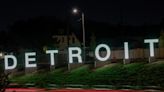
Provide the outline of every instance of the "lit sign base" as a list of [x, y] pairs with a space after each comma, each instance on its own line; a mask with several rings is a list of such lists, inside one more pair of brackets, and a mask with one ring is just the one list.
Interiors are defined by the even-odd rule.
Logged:
[[111, 61], [95, 61], [94, 63], [94, 67], [97, 68], [107, 65], [111, 63]]
[[53, 70], [57, 67], [54, 66], [50, 66], [50, 70]]
[[32, 73], [37, 72], [37, 68], [35, 67], [31, 67], [33, 68], [25, 68], [25, 74], [29, 74]]
[[130, 59], [123, 59], [123, 64], [129, 64], [130, 63]]
[[17, 75], [18, 73], [18, 69], [14, 69], [10, 70], [6, 70], [5, 71], [4, 70], [5, 74], [9, 74], [13, 76]]
[[148, 63], [149, 61], [149, 63], [157, 61], [156, 60], [156, 58], [154, 57], [149, 57]]
[[71, 63], [69, 64], [68, 65], [68, 70], [71, 70], [79, 67], [85, 65], [82, 63]]

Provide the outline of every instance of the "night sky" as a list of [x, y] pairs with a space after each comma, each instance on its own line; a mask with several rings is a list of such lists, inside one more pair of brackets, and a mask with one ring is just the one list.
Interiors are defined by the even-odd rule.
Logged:
[[71, 15], [72, 18], [71, 10], [73, 7], [77, 7], [82, 10], [85, 14], [85, 18], [96, 21], [101, 22], [105, 22], [113, 24], [117, 24], [121, 21], [122, 24], [129, 25], [141, 25], [145, 24], [147, 25], [156, 24], [160, 24], [161, 21], [164, 17], [164, 1], [162, 0], [111, 0], [62, 0], [54, 0], [50, 1], [46, 0], [26, 0], [28, 1], [22, 0], [18, 1], [12, 0], [1, 0], [0, 3], [0, 30], [6, 30], [6, 28], [16, 21], [22, 19], [27, 19], [31, 17], [42, 16], [56, 16], [56, 17], [61, 19], [65, 19], [67, 15]]

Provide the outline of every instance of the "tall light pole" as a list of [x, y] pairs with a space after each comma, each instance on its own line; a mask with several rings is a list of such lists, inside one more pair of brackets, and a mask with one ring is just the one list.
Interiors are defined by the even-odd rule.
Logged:
[[[85, 18], [83, 11], [81, 14], [82, 29], [83, 33], [83, 54], [84, 52], [83, 59], [85, 63], [85, 46], [86, 48], [85, 43], [85, 20], [84, 22]], [[76, 14], [80, 11], [76, 8], [73, 8], [73, 13]]]

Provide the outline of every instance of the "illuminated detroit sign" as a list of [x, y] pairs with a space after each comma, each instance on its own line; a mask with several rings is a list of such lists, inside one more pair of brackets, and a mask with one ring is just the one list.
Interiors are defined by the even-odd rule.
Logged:
[[[99, 44], [95, 49], [95, 58], [100, 61], [106, 61], [110, 58], [111, 54], [111, 50], [109, 46], [106, 44]], [[77, 58], [78, 62], [79, 63], [83, 63], [82, 58], [82, 49], [79, 47], [69, 47], [68, 50], [68, 56], [69, 60], [68, 62], [70, 63], [74, 63], [73, 58]], [[17, 67], [17, 60], [16, 56], [12, 55], [6, 55], [5, 54], [4, 59], [5, 70], [9, 70], [14, 69]], [[37, 67], [37, 64], [35, 63], [31, 63], [36, 61], [36, 52], [26, 52], [25, 55], [25, 67], [28, 68], [32, 68]], [[154, 44], [159, 42], [159, 40], [157, 39], [146, 39], [145, 38], [144, 43], [149, 44], [149, 47], [150, 57], [154, 57]], [[46, 50], [46, 54], [48, 54], [50, 58], [50, 65], [53, 66], [55, 65], [55, 54], [58, 54], [59, 51], [57, 50]], [[124, 59], [129, 59], [129, 51], [128, 42], [124, 42]], [[106, 52], [106, 55], [102, 57], [100, 54], [100, 49], [101, 49], [104, 48]], [[9, 65], [9, 61], [12, 62], [12, 65]], [[75, 53], [72, 52], [77, 52]]]

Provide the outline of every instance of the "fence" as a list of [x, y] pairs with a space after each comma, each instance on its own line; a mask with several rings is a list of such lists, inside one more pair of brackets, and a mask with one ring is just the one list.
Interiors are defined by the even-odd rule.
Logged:
[[[149, 49], [137, 48], [138, 49], [133, 49], [129, 50], [129, 58], [132, 59], [140, 59], [149, 58], [150, 54], [150, 53]], [[112, 50], [111, 53], [111, 55], [109, 59], [124, 59], [124, 50]], [[164, 48], [155, 48], [154, 50], [155, 58], [164, 59]], [[100, 57], [101, 55], [102, 57], [106, 55], [106, 51], [101, 51], [100, 53]], [[89, 56], [94, 56], [93, 52], [91, 52], [90, 51]]]
[[[105, 65], [109, 63], [109, 61], [114, 60], [119, 60], [124, 59], [124, 50], [113, 50], [111, 51], [111, 55], [108, 61], [107, 59], [107, 62], [95, 62], [94, 63], [95, 59], [93, 59], [95, 56], [94, 57], [94, 52], [89, 51], [85, 56], [86, 56], [90, 55], [88, 56], [92, 57], [92, 59], [89, 59], [87, 62], [92, 62], [87, 64], [94, 64], [95, 67], [101, 66]], [[63, 67], [63, 66], [72, 69], [72, 68], [81, 66], [81, 63], [80, 65], [77, 63], [76, 62], [72, 64], [69, 64], [69, 67], [68, 66], [68, 55], [67, 51], [61, 51], [56, 55], [55, 56], [55, 67]], [[138, 60], [143, 59], [148, 59], [150, 55], [150, 53], [149, 49], [137, 48], [138, 49], [133, 49], [129, 50], [129, 58], [133, 60], [138, 59]], [[164, 48], [155, 48], [154, 50], [155, 58], [160, 59], [164, 59]], [[53, 69], [53, 66], [50, 66], [50, 61], [46, 59], [44, 59], [40, 57], [39, 61], [45, 61], [42, 63], [43, 62], [39, 63], [39, 62], [37, 63], [38, 67], [39, 70], [39, 67], [44, 68], [49, 67]], [[33, 70], [33, 72], [37, 70], [35, 67], [35, 69], [33, 68], [25, 68], [26, 74], [27, 72], [31, 73]], [[100, 56], [102, 56], [102, 57], [106, 55], [106, 51], [100, 51]], [[12, 69], [14, 70], [9, 70], [9, 71], [14, 73], [17, 72], [17, 69]], [[40, 67], [44, 64], [48, 64], [49, 66]], [[3, 64], [5, 63], [1, 64], [0, 65], [5, 65]], [[24, 67], [23, 65], [22, 67]]]

